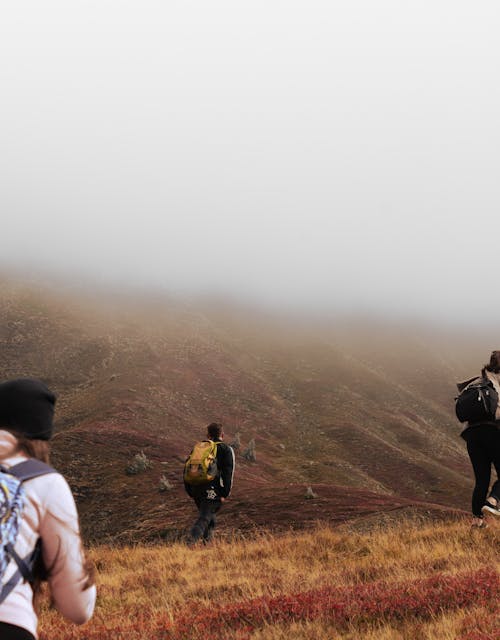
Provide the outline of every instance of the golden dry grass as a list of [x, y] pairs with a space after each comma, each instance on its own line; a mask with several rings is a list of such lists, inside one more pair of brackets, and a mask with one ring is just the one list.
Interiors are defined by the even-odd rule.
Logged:
[[[94, 619], [83, 628], [74, 628], [61, 622], [55, 611], [43, 610], [40, 623], [41, 640], [65, 640], [72, 638], [148, 639], [172, 637], [187, 639], [200, 636], [185, 630], [179, 635], [162, 635], [162, 630], [197, 611], [202, 612], [253, 601], [296, 594], [308, 594], [322, 588], [349, 589], [380, 583], [410, 585], [433, 576], [462, 576], [482, 569], [499, 573], [500, 527], [471, 531], [469, 522], [427, 523], [409, 521], [396, 525], [381, 526], [363, 534], [347, 527], [335, 529], [320, 525], [315, 531], [277, 536], [261, 533], [252, 539], [215, 542], [210, 546], [191, 549], [180, 544], [158, 547], [94, 548], [91, 553], [98, 567], [98, 603]], [[364, 638], [371, 640], [387, 640], [415, 638], [448, 640], [454, 638], [487, 638], [495, 636], [466, 636], [475, 625], [473, 613], [454, 607], [423, 616], [405, 615], [404, 602], [401, 613], [391, 619], [373, 615], [373, 619], [353, 619], [340, 626], [327, 617], [310, 620], [295, 619], [252, 625], [232, 634], [226, 630], [224, 637], [276, 640], [283, 638], [326, 640]], [[496, 602], [475, 602], [478, 618], [491, 619]]]

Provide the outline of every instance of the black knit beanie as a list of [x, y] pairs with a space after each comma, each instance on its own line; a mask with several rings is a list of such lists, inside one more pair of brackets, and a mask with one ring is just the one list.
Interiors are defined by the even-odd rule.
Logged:
[[54, 408], [56, 397], [41, 381], [34, 379], [16, 379], [0, 384], [0, 428], [12, 429], [19, 432], [29, 439], [49, 440], [52, 434]]

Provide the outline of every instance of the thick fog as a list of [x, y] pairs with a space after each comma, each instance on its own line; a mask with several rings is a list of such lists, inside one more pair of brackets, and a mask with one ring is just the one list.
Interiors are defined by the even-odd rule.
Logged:
[[0, 14], [1, 230], [0, 267], [60, 273], [71, 279], [86, 278], [101, 284], [159, 287], [172, 293], [232, 295], [238, 298], [307, 309], [338, 309], [445, 318], [493, 317], [500, 309], [498, 295], [500, 135], [500, 8], [497, 2], [366, 0], [334, 1], [261, 0], [123, 1], [32, 1], [3, 3]]

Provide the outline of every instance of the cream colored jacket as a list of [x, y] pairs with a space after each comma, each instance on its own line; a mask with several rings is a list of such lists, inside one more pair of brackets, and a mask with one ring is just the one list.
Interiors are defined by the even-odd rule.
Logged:
[[[59, 473], [52, 473], [23, 482], [27, 498], [15, 548], [18, 554], [24, 558], [33, 550], [38, 538], [42, 537], [44, 566], [50, 569], [48, 581], [54, 605], [64, 617], [73, 622], [79, 624], [86, 622], [93, 614], [97, 589], [93, 586], [84, 590], [86, 577], [83, 567], [83, 557], [76, 506], [70, 489], [64, 478]], [[30, 585], [21, 580], [0, 606], [0, 621], [23, 627], [37, 637], [37, 617], [32, 604], [32, 591]], [[0, 430], [0, 464], [10, 467], [27, 459], [23, 454], [14, 455], [17, 440], [10, 433]], [[18, 567], [12, 560], [4, 577], [5, 583]]]

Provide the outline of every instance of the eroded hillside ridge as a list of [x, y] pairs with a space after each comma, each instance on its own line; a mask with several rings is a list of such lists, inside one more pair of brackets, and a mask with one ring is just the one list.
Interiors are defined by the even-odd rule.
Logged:
[[[236, 486], [223, 519], [225, 527], [296, 526], [321, 518], [350, 517], [371, 512], [369, 506], [392, 508], [414, 504], [438, 504], [463, 509], [468, 507], [471, 480], [468, 461], [453, 412], [454, 382], [473, 374], [491, 348], [486, 335], [475, 337], [477, 345], [449, 333], [369, 323], [316, 322], [314, 326], [237, 309], [189, 306], [170, 300], [129, 299], [97, 301], [83, 294], [76, 296], [2, 281], [0, 289], [0, 377], [39, 376], [58, 393], [57, 434], [54, 440], [54, 460], [75, 490], [86, 536], [98, 539], [135, 534], [173, 536], [184, 528], [192, 515], [181, 484], [181, 465], [194, 440], [200, 437], [208, 421], [223, 421], [229, 442], [239, 434], [243, 449], [238, 453]], [[124, 473], [132, 457], [142, 450], [152, 463], [140, 476]], [[246, 461], [240, 454], [252, 438], [256, 444], [256, 461]], [[304, 500], [306, 486], [315, 487], [316, 500]], [[162, 476], [172, 487], [163, 492], [158, 489]]]

